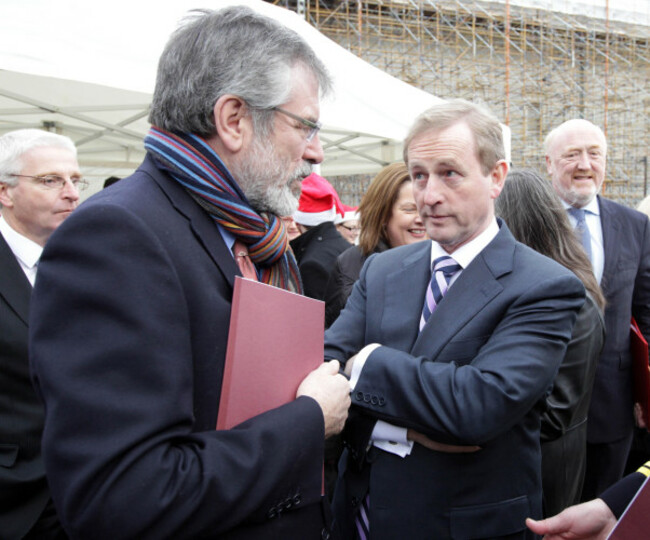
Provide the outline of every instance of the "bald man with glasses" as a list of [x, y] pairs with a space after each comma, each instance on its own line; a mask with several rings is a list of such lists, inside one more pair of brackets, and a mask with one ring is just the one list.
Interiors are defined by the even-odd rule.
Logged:
[[28, 350], [28, 315], [30, 298], [42, 249], [52, 233], [78, 205], [79, 191], [88, 185], [79, 172], [75, 146], [69, 138], [35, 129], [26, 129], [8, 133], [0, 137], [0, 363], [0, 489], [0, 537], [5, 538], [66, 538], [52, 503], [41, 455], [41, 437], [44, 419], [43, 407], [32, 386], [29, 375]]

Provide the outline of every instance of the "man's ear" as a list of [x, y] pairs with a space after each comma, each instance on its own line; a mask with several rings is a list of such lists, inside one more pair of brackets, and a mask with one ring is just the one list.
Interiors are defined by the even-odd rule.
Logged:
[[547, 169], [547, 173], [552, 176], [552, 163], [548, 155], [545, 155], [545, 160]]
[[227, 94], [220, 97], [215, 104], [213, 110], [214, 118], [217, 134], [221, 143], [229, 152], [234, 153], [238, 152], [242, 147], [246, 138], [252, 134], [252, 120], [249, 113], [249, 109], [245, 102], [237, 96]]
[[0, 204], [4, 207], [13, 207], [13, 201], [9, 193], [10, 186], [5, 183], [0, 183]]
[[504, 160], [499, 160], [491, 172], [492, 183], [490, 192], [492, 199], [496, 199], [499, 195], [503, 188], [507, 175], [509, 167], [507, 162]]

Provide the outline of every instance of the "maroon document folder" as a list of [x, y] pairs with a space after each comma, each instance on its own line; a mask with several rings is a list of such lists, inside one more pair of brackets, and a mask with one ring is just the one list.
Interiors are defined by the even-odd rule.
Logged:
[[217, 430], [228, 429], [254, 416], [294, 400], [299, 385], [306, 375], [323, 363], [324, 347], [324, 303], [275, 287], [236, 276], [232, 303], [228, 342], [217, 424]]
[[647, 478], [616, 524], [607, 540], [638, 540], [648, 538], [650, 527], [650, 484]]
[[646, 429], [650, 430], [650, 380], [649, 351], [648, 344], [641, 332], [634, 318], [632, 318], [631, 323], [630, 345], [633, 367], [634, 399], [635, 403], [640, 403], [643, 413], [643, 418], [646, 425]]

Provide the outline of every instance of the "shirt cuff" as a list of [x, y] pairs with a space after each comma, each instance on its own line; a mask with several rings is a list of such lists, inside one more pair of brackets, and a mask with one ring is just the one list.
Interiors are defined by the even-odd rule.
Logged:
[[351, 373], [350, 380], [350, 387], [353, 391], [358, 381], [363, 367], [370, 354], [377, 348], [381, 346], [380, 344], [374, 343], [366, 346], [358, 352], [355, 357]]
[[377, 420], [370, 439], [371, 444], [387, 452], [398, 455], [403, 458], [411, 453], [414, 442], [407, 439], [407, 428], [396, 426], [381, 420]]

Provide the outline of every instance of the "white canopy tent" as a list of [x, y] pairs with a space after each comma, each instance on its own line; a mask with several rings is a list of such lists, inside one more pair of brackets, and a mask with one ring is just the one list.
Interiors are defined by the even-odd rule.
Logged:
[[142, 139], [148, 128], [147, 111], [154, 85], [158, 58], [169, 36], [189, 10], [199, 7], [216, 9], [233, 4], [245, 4], [290, 26], [307, 40], [332, 73], [335, 84], [334, 96], [321, 104], [321, 139], [326, 153], [320, 172], [325, 176], [374, 172], [401, 157], [401, 141], [416, 115], [440, 99], [390, 76], [353, 55], [324, 36], [293, 12], [258, 0], [208, 0], [140, 1], [114, 0], [108, 3], [91, 0], [4, 0], [0, 6], [0, 133], [24, 127], [43, 127], [70, 136], [78, 146], [80, 164], [96, 191], [104, 178], [110, 175], [124, 176], [137, 167], [144, 155]]

